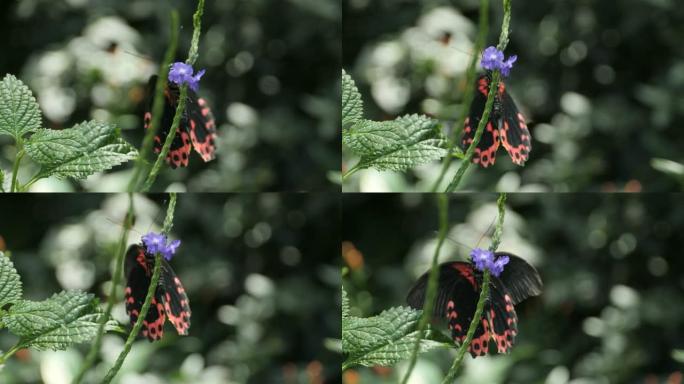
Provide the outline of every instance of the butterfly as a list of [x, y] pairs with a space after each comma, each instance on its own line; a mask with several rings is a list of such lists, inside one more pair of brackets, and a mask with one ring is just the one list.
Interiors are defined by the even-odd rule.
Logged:
[[[517, 317], [514, 306], [529, 297], [539, 295], [542, 288], [542, 282], [537, 270], [521, 258], [505, 252], [497, 252], [495, 256], [509, 256], [509, 262], [499, 277], [491, 275], [489, 300], [485, 304], [481, 319], [468, 350], [473, 357], [486, 355], [489, 350], [490, 339], [494, 341], [498, 353], [507, 353], [513, 345], [517, 332]], [[433, 313], [435, 317], [446, 319], [454, 341], [460, 343], [464, 342], [469, 327], [475, 312], [482, 285], [483, 273], [475, 268], [472, 262], [447, 262], [439, 266], [438, 289]], [[422, 309], [424, 304], [429, 271], [419, 278], [407, 294], [407, 304], [416, 309]]]
[[[173, 168], [188, 166], [192, 146], [205, 162], [215, 159], [215, 150], [216, 130], [214, 117], [206, 101], [198, 96], [192, 89], [188, 89], [186, 105], [180, 122], [166, 158], [167, 163]], [[180, 96], [180, 88], [175, 84], [167, 81], [164, 91], [164, 107], [159, 129], [154, 138], [154, 153], [160, 153], [171, 127]], [[148, 97], [150, 101], [148, 108], [144, 116], [144, 124], [145, 130], [149, 128], [152, 117], [151, 111], [152, 107], [152, 97], [158, 76], [152, 75], [148, 82]]]
[[[191, 313], [189, 301], [182, 283], [166, 260], [162, 258], [159, 284], [153, 297], [148, 313], [143, 321], [142, 334], [150, 341], [160, 340], [164, 333], [163, 327], [166, 319], [170, 321], [179, 335], [187, 335], [189, 330]], [[148, 291], [153, 271], [155, 257], [146, 251], [142, 245], [135, 244], [128, 249], [125, 261], [125, 274], [127, 281], [125, 292], [125, 307], [132, 324], [136, 322]]]
[[[471, 161], [485, 168], [495, 164], [497, 150], [500, 144], [505, 148], [514, 163], [521, 166], [528, 160], [531, 149], [531, 137], [523, 115], [519, 111], [512, 98], [507, 92], [504, 82], [499, 81], [497, 93], [494, 97], [493, 107], [480, 140], [474, 151]], [[491, 71], [479, 76], [476, 82], [476, 91], [470, 109], [469, 114], [464, 123], [464, 129], [461, 144], [464, 151], [468, 148], [473, 141], [475, 134], [484, 110], [491, 82]]]

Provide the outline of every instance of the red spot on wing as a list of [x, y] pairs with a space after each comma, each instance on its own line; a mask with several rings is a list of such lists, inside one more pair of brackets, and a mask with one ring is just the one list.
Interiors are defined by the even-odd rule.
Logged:
[[460, 263], [456, 263], [452, 266], [465, 278], [466, 278], [476, 291], [479, 289], [474, 277], [473, 272], [472, 266], [465, 264]]

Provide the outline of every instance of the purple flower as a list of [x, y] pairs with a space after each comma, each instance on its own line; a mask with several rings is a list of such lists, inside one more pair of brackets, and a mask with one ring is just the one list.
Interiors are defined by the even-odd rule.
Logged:
[[176, 62], [172, 64], [168, 74], [168, 80], [178, 85], [187, 84], [193, 91], [197, 92], [199, 87], [199, 82], [205, 71], [204, 69], [199, 71], [193, 75], [193, 69], [191, 65], [181, 62]]
[[509, 256], [502, 256], [497, 258], [493, 252], [475, 247], [470, 253], [472, 261], [477, 269], [483, 272], [489, 270], [492, 275], [499, 277], [503, 271], [505, 266], [509, 261]]
[[154, 232], [150, 232], [142, 236], [142, 241], [144, 245], [149, 253], [154, 254], [161, 252], [165, 248], [166, 238], [164, 235], [155, 233]]
[[499, 69], [501, 64], [504, 59], [504, 54], [496, 48], [494, 46], [490, 46], [484, 50], [482, 55], [481, 64], [484, 69], [491, 70]]
[[504, 268], [504, 267], [509, 261], [509, 257], [507, 256], [501, 256], [496, 259], [493, 264], [489, 268], [492, 275], [499, 277], [502, 272], [503, 272]]
[[513, 64], [517, 59], [516, 55], [511, 56], [507, 59], [505, 59], [503, 52], [498, 50], [495, 46], [490, 46], [484, 50], [482, 54], [481, 65], [484, 69], [492, 71], [499, 70], [504, 77], [506, 77], [510, 74]]
[[517, 55], [513, 55], [503, 62], [500, 68], [501, 73], [504, 77], [508, 77], [512, 68], [513, 64], [517, 59]]
[[154, 254], [160, 253], [166, 260], [170, 260], [175, 253], [181, 242], [180, 240], [174, 240], [167, 244], [168, 240], [165, 235], [152, 232], [150, 232], [143, 236], [142, 237], [142, 241], [148, 253]]
[[490, 251], [478, 248], [476, 248], [471, 251], [471, 256], [472, 260], [477, 270], [484, 271], [485, 269], [489, 269], [489, 267], [493, 261], [495, 255]]

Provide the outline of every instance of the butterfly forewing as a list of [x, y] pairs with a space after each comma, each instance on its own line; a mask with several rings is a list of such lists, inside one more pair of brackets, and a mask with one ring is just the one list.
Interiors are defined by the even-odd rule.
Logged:
[[[517, 334], [517, 317], [514, 305], [525, 298], [541, 293], [541, 280], [535, 269], [519, 257], [506, 253], [496, 253], [497, 256], [508, 255], [510, 261], [499, 278], [491, 276], [489, 297], [469, 348], [470, 354], [474, 357], [487, 355], [491, 338], [494, 342], [499, 353], [509, 353]], [[482, 272], [474, 269], [472, 263], [460, 262], [448, 262], [440, 265], [437, 293], [433, 315], [438, 318], [446, 319], [454, 341], [459, 343], [463, 342], [475, 312], [481, 289], [482, 279]], [[429, 274], [429, 270], [419, 278], [409, 292], [406, 302], [413, 308], [422, 309], [424, 304]]]

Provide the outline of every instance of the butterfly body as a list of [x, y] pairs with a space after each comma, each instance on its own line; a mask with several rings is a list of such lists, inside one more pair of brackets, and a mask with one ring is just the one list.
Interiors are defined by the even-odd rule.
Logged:
[[[531, 137], [523, 115], [519, 111], [512, 98], [507, 92], [504, 82], [500, 80], [494, 99], [492, 110], [482, 135], [475, 150], [471, 161], [486, 168], [494, 164], [496, 160], [496, 152], [501, 144], [509, 154], [513, 163], [522, 166], [528, 160], [531, 149]], [[461, 145], [464, 152], [469, 147], [473, 140], [487, 101], [491, 80], [491, 75], [487, 73], [478, 77], [476, 84], [476, 89], [469, 113], [464, 123], [464, 130]]]
[[[198, 96], [192, 89], [188, 89], [186, 102], [177, 131], [166, 158], [167, 163], [173, 168], [188, 166], [192, 147], [205, 162], [215, 159], [215, 151], [216, 129], [213, 115], [206, 101]], [[170, 131], [177, 106], [180, 99], [180, 88], [176, 85], [167, 81], [164, 90], [164, 107], [159, 128], [154, 138], [154, 152], [159, 154]], [[144, 117], [145, 130], [149, 128], [152, 118], [151, 103]], [[157, 79], [156, 75], [151, 77], [148, 83], [148, 94], [152, 96]]]
[[[181, 282], [167, 261], [162, 258], [161, 263], [160, 279], [146, 316], [143, 321], [142, 334], [151, 341], [160, 340], [164, 332], [164, 324], [167, 319], [171, 322], [179, 335], [187, 335], [190, 325], [191, 312], [187, 295]], [[125, 262], [125, 275], [127, 279], [127, 284], [125, 290], [125, 303], [126, 311], [130, 318], [132, 325], [136, 322], [148, 291], [154, 269], [154, 256], [146, 252], [142, 245], [132, 245], [127, 252]]]
[[[535, 296], [541, 293], [542, 282], [536, 270], [521, 258], [507, 253], [496, 253], [497, 256], [508, 256], [510, 261], [500, 276], [491, 276], [489, 300], [485, 304], [483, 312], [468, 350], [473, 357], [487, 355], [490, 343], [494, 341], [498, 353], [507, 353], [513, 345], [517, 332], [517, 316], [514, 305], [531, 296]], [[445, 319], [454, 341], [460, 344], [465, 340], [468, 329], [474, 316], [482, 287], [483, 274], [468, 262], [447, 262], [439, 266], [438, 290], [433, 313], [435, 317]], [[407, 302], [413, 308], [422, 309], [424, 304], [429, 270], [417, 280], [407, 296]]]

